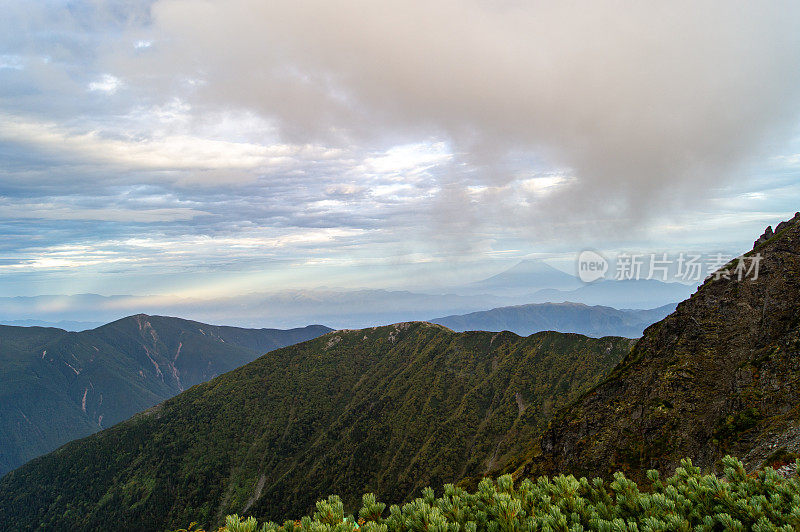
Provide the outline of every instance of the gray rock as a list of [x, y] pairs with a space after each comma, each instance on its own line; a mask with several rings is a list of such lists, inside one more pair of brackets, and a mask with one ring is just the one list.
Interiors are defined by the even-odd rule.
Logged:
[[754, 248], [769, 239], [773, 236], [790, 227], [800, 222], [800, 212], [796, 212], [793, 218], [789, 220], [783, 221], [778, 224], [773, 232], [772, 226], [767, 226], [765, 232], [754, 243]]
[[758, 246], [760, 244], [766, 241], [774, 235], [773, 231], [771, 226], [767, 226], [766, 230], [765, 231], [754, 243], [754, 248]]

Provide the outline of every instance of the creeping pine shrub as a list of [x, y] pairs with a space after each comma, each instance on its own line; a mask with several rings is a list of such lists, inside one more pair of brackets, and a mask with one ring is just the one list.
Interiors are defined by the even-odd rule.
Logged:
[[345, 514], [341, 498], [334, 496], [319, 502], [313, 516], [278, 524], [270, 522], [257, 526], [255, 519], [229, 515], [224, 532], [507, 532], [546, 531], [578, 532], [587, 530], [607, 532], [753, 531], [758, 532], [800, 530], [800, 478], [782, 478], [770, 467], [749, 476], [740, 461], [727, 456], [723, 461], [725, 475], [720, 478], [712, 474], [704, 474], [686, 458], [672, 476], [664, 481], [655, 470], [647, 472], [650, 483], [646, 490], [618, 472], [610, 482], [561, 475], [551, 478], [526, 479], [515, 486], [510, 475], [504, 475], [495, 480], [483, 479], [473, 494], [448, 483], [438, 499], [431, 488], [423, 489], [422, 496], [402, 506], [393, 505], [388, 508], [372, 494], [364, 494], [358, 520]]

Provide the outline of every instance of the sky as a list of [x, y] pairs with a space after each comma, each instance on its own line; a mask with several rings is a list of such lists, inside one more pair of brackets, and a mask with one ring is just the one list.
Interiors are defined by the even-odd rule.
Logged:
[[439, 289], [491, 275], [525, 258], [540, 258], [568, 270], [579, 250], [743, 253], [765, 228], [800, 211], [800, 7], [796, 2], [692, 1], [529, 2], [472, 0], [300, 1], [0, 1], [0, 296], [90, 293], [206, 297], [322, 287]]

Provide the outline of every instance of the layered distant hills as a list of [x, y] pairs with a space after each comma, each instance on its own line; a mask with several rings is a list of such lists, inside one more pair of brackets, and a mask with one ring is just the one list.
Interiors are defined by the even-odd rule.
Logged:
[[538, 332], [551, 330], [555, 331], [580, 333], [591, 337], [620, 336], [633, 338], [641, 336], [645, 328], [668, 315], [674, 310], [676, 305], [672, 304], [649, 310], [620, 310], [604, 306], [590, 306], [578, 303], [543, 303], [496, 308], [491, 310], [451, 316], [430, 320], [431, 322], [443, 325], [455, 331], [481, 330], [492, 331], [502, 331], [506, 330], [525, 336]]
[[0, 475], [69, 441], [111, 426], [192, 386], [247, 363], [268, 351], [319, 336], [331, 330], [320, 325], [291, 330], [247, 329], [214, 326], [170, 317], [136, 315], [87, 331], [77, 333], [53, 328], [0, 326]]
[[686, 299], [696, 288], [696, 284], [684, 284], [677, 282], [665, 282], [653, 279], [632, 279], [618, 280], [611, 278], [598, 280], [591, 283], [583, 283], [576, 277], [553, 267], [542, 261], [529, 259], [522, 261], [508, 269], [486, 279], [464, 285], [451, 287], [452, 292], [463, 296], [480, 294], [504, 301], [504, 306], [516, 306], [520, 304], [572, 302], [595, 306], [636, 309], [649, 309], [659, 307]]
[[555, 303], [570, 302], [621, 309], [652, 309], [683, 300], [695, 290], [697, 286], [656, 280], [601, 280], [588, 284], [582, 283], [574, 276], [556, 269], [541, 261], [525, 260], [485, 280], [429, 291], [362, 289], [336, 289], [290, 290], [207, 299], [156, 298], [140, 296], [102, 296], [90, 294], [62, 296], [0, 297], [0, 322], [16, 325], [48, 325], [75, 330], [89, 329], [97, 322], [105, 323], [117, 318], [122, 313], [140, 313], [182, 316], [210, 323], [229, 323], [244, 327], [267, 323], [282, 327], [296, 327], [311, 323], [322, 323], [335, 328], [360, 328], [398, 322], [428, 320], [434, 317], [466, 314], [493, 308], [548, 302]]

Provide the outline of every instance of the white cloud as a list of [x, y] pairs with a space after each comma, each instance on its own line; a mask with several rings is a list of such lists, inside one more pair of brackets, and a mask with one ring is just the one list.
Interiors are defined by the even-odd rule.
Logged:
[[78, 220], [111, 221], [133, 223], [171, 222], [191, 220], [199, 215], [208, 214], [202, 211], [186, 208], [129, 209], [118, 207], [96, 208], [55, 203], [10, 203], [6, 201], [0, 203], [0, 218], [8, 220], [21, 219], [60, 220]]
[[326, 194], [333, 195], [353, 195], [358, 194], [364, 191], [365, 187], [350, 183], [338, 183], [336, 184], [328, 185], [325, 189]]
[[100, 249], [94, 245], [76, 245], [55, 245], [27, 253], [25, 257], [7, 264], [0, 264], [0, 271], [12, 272], [16, 270], [22, 271], [35, 270], [52, 270], [75, 269], [90, 267], [105, 267], [138, 262], [138, 258], [125, 255], [117, 251]]
[[[10, 256], [0, 253], [0, 271], [10, 272], [35, 270], [39, 272], [75, 270], [84, 275], [115, 270], [117, 276], [149, 268], [164, 272], [184, 272], [204, 269], [204, 265], [259, 261], [275, 253], [300, 253], [302, 249], [330, 246], [344, 245], [364, 234], [362, 229], [331, 228], [299, 229], [284, 231], [262, 228], [230, 236], [215, 237], [207, 235], [182, 236], [151, 235], [121, 239], [99, 239], [71, 244], [56, 244], [20, 249]], [[0, 207], [0, 217], [5, 215]]]
[[13, 70], [21, 70], [24, 68], [25, 64], [24, 60], [21, 56], [12, 54], [2, 54], [0, 57], [0, 70], [6, 69]]
[[789, 155], [783, 155], [774, 157], [774, 161], [779, 164], [791, 167], [800, 167], [800, 154], [793, 154]]
[[369, 170], [379, 173], [401, 173], [410, 171], [416, 173], [426, 170], [434, 166], [451, 160], [453, 156], [443, 142], [430, 143], [427, 142], [396, 146], [391, 148], [381, 155], [365, 159], [364, 164]]
[[104, 92], [110, 94], [114, 94], [122, 85], [122, 81], [118, 78], [110, 74], [103, 74], [98, 80], [90, 82], [88, 86], [88, 90], [94, 92]]
[[575, 179], [562, 175], [544, 175], [522, 180], [520, 183], [523, 190], [536, 196], [546, 196], [552, 194], [561, 188], [575, 182]]
[[[91, 161], [108, 163], [130, 168], [173, 170], [230, 170], [274, 168], [290, 169], [298, 160], [330, 157], [330, 150], [320, 146], [283, 144], [263, 145], [248, 142], [238, 142], [194, 136], [190, 134], [168, 134], [158, 137], [109, 137], [96, 130], [85, 132], [73, 131], [57, 124], [44, 122], [8, 115], [0, 115], [0, 139], [29, 144], [40, 148], [71, 154]], [[185, 182], [205, 180], [203, 173], [181, 174], [178, 178]], [[258, 174], [234, 174], [251, 182]], [[214, 175], [210, 178], [216, 180], [220, 176]]]

